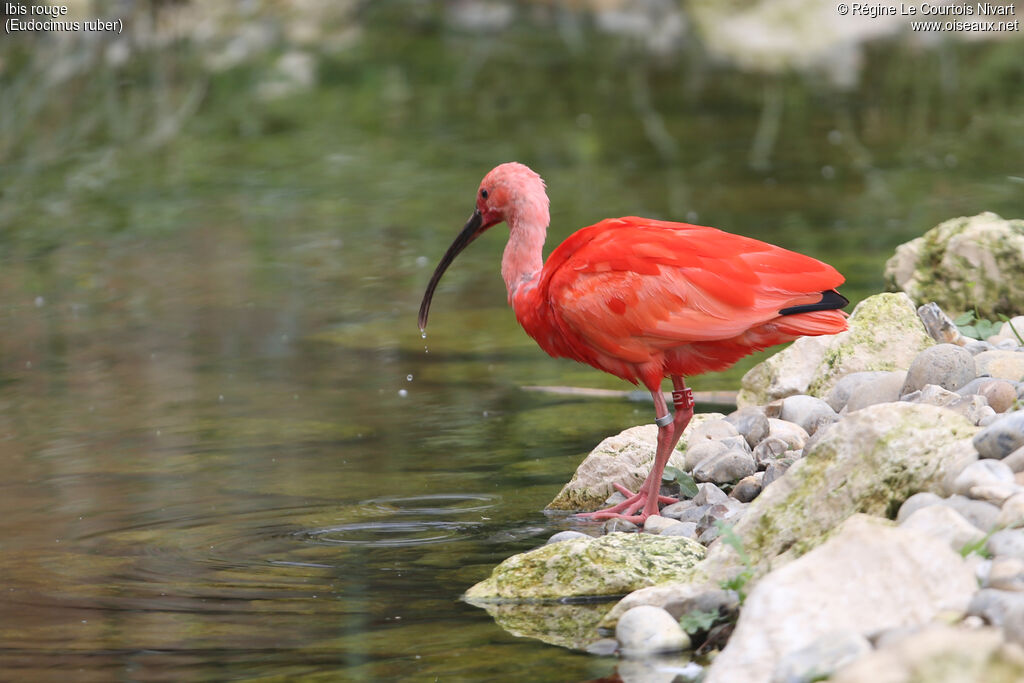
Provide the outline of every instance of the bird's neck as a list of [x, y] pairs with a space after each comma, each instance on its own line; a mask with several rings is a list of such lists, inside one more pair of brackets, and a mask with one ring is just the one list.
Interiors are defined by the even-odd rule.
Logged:
[[510, 238], [505, 248], [502, 263], [502, 275], [506, 285], [510, 305], [517, 292], [526, 285], [532, 283], [538, 278], [543, 267], [543, 246], [545, 241], [547, 225], [546, 215], [542, 221], [539, 216], [532, 220], [528, 217], [512, 216], [508, 221], [510, 229]]

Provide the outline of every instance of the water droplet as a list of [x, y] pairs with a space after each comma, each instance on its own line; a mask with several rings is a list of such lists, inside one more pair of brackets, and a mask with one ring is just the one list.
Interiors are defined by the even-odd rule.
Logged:
[[404, 389], [400, 389], [398, 393], [399, 396], [404, 398], [408, 395], [408, 391]]
[[45, 298], [42, 296], [37, 296], [34, 301], [34, 305], [37, 307], [41, 307], [45, 305]]
[[422, 339], [426, 339], [427, 337], [427, 332], [426, 334], [425, 330], [421, 330], [421, 337]]
[[418, 267], [424, 267], [428, 264], [428, 260], [426, 256], [421, 255], [416, 258], [416, 263]]
[[406, 377], [407, 381], [411, 382], [413, 379], [414, 378], [412, 374], [408, 374]]

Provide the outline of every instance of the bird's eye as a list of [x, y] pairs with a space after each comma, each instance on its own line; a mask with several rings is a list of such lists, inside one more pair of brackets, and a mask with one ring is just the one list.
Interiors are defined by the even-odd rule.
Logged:
[[488, 191], [485, 189], [481, 189], [480, 194], [481, 198], [485, 199], [485, 201], [488, 197]]

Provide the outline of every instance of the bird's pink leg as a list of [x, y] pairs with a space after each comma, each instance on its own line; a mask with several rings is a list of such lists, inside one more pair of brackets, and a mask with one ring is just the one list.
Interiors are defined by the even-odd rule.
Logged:
[[[623, 486], [615, 484], [615, 488], [628, 498], [624, 501], [609, 508], [589, 513], [583, 513], [577, 516], [599, 519], [621, 518], [636, 523], [643, 523], [647, 517], [658, 514], [658, 502], [673, 503], [677, 500], [659, 495], [663, 473], [674, 449], [693, 414], [694, 405], [691, 391], [686, 387], [682, 376], [673, 376], [673, 402], [676, 409], [675, 415], [670, 422], [659, 424], [658, 444], [652, 469], [637, 493], [635, 495]], [[668, 414], [668, 409], [659, 387], [651, 392], [655, 405], [655, 411], [661, 423]]]

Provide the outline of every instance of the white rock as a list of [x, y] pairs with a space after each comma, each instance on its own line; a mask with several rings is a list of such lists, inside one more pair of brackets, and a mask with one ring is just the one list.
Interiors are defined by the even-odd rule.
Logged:
[[786, 442], [789, 450], [799, 450], [803, 448], [809, 437], [808, 432], [798, 425], [781, 419], [773, 418], [769, 418], [769, 437], [774, 437]]
[[967, 546], [977, 543], [985, 538], [985, 533], [969, 522], [952, 508], [942, 505], [931, 505], [917, 510], [901, 523], [901, 528], [918, 530], [946, 542], [951, 549], [959, 553]]
[[845, 413], [851, 413], [872, 405], [895, 402], [900, 399], [901, 392], [906, 379], [906, 371], [899, 370], [886, 373], [875, 379], [867, 381], [857, 386], [852, 392], [844, 409]]
[[973, 463], [964, 468], [954, 482], [954, 492], [975, 498], [974, 490], [995, 485], [1003, 484], [1014, 485], [1014, 474], [1011, 469], [999, 460], [983, 459]]
[[852, 394], [860, 385], [875, 380], [888, 374], [884, 371], [866, 371], [851, 373], [841, 377], [825, 398], [826, 402], [838, 413], [844, 409]]
[[862, 635], [854, 631], [834, 631], [821, 636], [805, 647], [782, 657], [775, 669], [771, 683], [790, 683], [820, 680], [870, 652], [872, 648], [870, 642]]
[[780, 418], [785, 421], [799, 425], [808, 435], [812, 435], [820, 426], [836, 421], [838, 416], [831, 406], [822, 399], [805, 395], [795, 395], [783, 399]]
[[1024, 526], [1024, 493], [1017, 493], [1003, 502], [1000, 512], [997, 518], [997, 525], [1003, 528]]
[[931, 492], [919, 492], [906, 499], [900, 507], [896, 519], [897, 523], [901, 524], [915, 512], [927, 506], [933, 505], [942, 504], [943, 499], [937, 495]]
[[932, 346], [921, 351], [910, 364], [906, 380], [901, 392], [902, 395], [921, 389], [927, 385], [936, 385], [951, 391], [962, 387], [977, 376], [975, 369], [975, 358], [966, 350], [958, 345], [946, 343]]
[[896, 627], [926, 623], [945, 610], [964, 611], [977, 586], [972, 569], [959, 554], [950, 549], [946, 543], [916, 531], [893, 527], [881, 519], [857, 514], [846, 521], [824, 544], [766, 576], [750, 591], [730, 642], [709, 667], [706, 683], [767, 682], [781, 658], [810, 644], [823, 633], [837, 630], [852, 631], [863, 635]]
[[1007, 529], [995, 533], [990, 536], [986, 544], [986, 549], [993, 555], [997, 557], [1015, 557], [1020, 559], [1024, 559], [1024, 530], [1016, 529]]
[[589, 538], [589, 536], [581, 532], [570, 530], [564, 530], [553, 535], [547, 540], [546, 544], [556, 543], [570, 540], [578, 538]]
[[991, 563], [984, 585], [989, 588], [1008, 591], [1020, 592], [1024, 591], [1024, 559], [1008, 556], [994, 558]]
[[627, 656], [634, 656], [668, 652], [676, 652], [690, 647], [690, 639], [680, 626], [677, 620], [661, 608], [650, 605], [641, 605], [628, 610], [618, 621], [615, 632], [622, 651]]
[[668, 528], [672, 526], [681, 524], [680, 520], [659, 516], [661, 515], [652, 515], [644, 521], [644, 531], [648, 533], [657, 534], [661, 534]]

